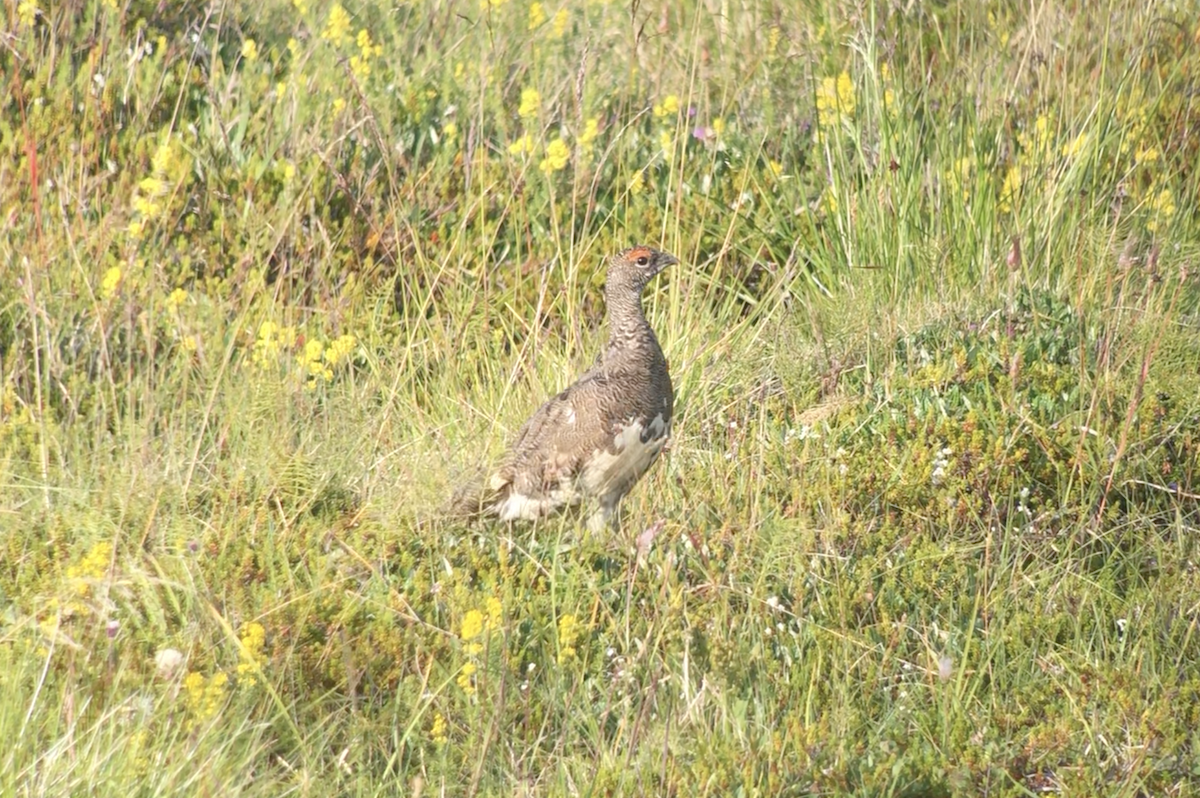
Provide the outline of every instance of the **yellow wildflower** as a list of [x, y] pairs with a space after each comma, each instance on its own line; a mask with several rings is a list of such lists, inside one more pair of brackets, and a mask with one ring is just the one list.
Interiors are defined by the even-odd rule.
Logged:
[[999, 44], [1000, 42], [1001, 47], [1005, 47], [1009, 41], [1010, 35], [1007, 31], [999, 31], [999, 24], [993, 12], [989, 11], [987, 17], [988, 23], [992, 30], [997, 33]]
[[820, 200], [820, 208], [828, 215], [833, 215], [837, 213], [840, 207], [836, 191], [832, 186], [827, 186], [822, 193]]
[[117, 266], [113, 266], [106, 271], [101, 282], [101, 296], [104, 298], [109, 298], [116, 292], [122, 280], [123, 274], [121, 268]]
[[138, 182], [138, 188], [144, 194], [152, 197], [161, 194], [165, 189], [164, 181], [154, 175], [144, 178]]
[[1155, 162], [1160, 158], [1160, 153], [1158, 149], [1152, 146], [1147, 146], [1140, 143], [1135, 153], [1136, 162], [1140, 164], [1146, 164]]
[[1020, 193], [1022, 182], [1021, 170], [1017, 165], [1011, 165], [1005, 175], [1000, 194], [1000, 202], [999, 207], [1001, 211], [1006, 213], [1011, 211], [1016, 200]]
[[853, 115], [855, 108], [855, 89], [851, 78], [847, 71], [842, 71], [837, 78], [837, 94], [839, 106], [843, 113], [849, 116]]
[[520, 102], [517, 115], [523, 119], [530, 119], [536, 117], [539, 111], [541, 101], [540, 94], [535, 88], [526, 88], [522, 90]]
[[333, 379], [333, 372], [323, 360], [325, 348], [319, 339], [313, 338], [306, 341], [304, 348], [299, 357], [301, 366], [310, 377], [309, 387], [315, 387], [318, 378], [323, 379], [326, 383]]
[[351, 24], [351, 19], [348, 13], [340, 3], [336, 3], [331, 9], [324, 28], [321, 34], [321, 38], [331, 42], [336, 46], [342, 44], [348, 37]]
[[970, 199], [975, 159], [969, 155], [956, 160], [946, 175], [947, 181], [952, 188], [960, 192], [963, 202]]
[[546, 22], [547, 16], [542, 3], [536, 1], [530, 4], [527, 29], [531, 31], [536, 29]]
[[271, 321], [265, 321], [260, 326], [257, 339], [254, 345], [254, 350], [252, 360], [258, 366], [264, 368], [275, 362], [282, 351], [294, 347], [297, 338], [295, 328], [290, 326], [283, 327]]
[[508, 152], [513, 155], [522, 155], [534, 152], [535, 146], [532, 136], [529, 134], [525, 134], [514, 141], [508, 148]]
[[265, 321], [260, 326], [258, 333], [258, 341], [263, 342], [272, 341], [275, 337], [276, 333], [279, 328], [277, 324], [271, 321]]
[[256, 40], [248, 38], [243, 43], [241, 50], [241, 54], [244, 59], [252, 62], [258, 59], [259, 52]]
[[779, 26], [771, 26], [768, 32], [767, 45], [766, 51], [768, 56], [773, 56], [777, 51], [781, 36], [781, 30]]
[[17, 6], [17, 17], [21, 24], [27, 27], [32, 26], [36, 18], [41, 12], [36, 3], [31, 0], [22, 0]]
[[855, 91], [852, 79], [847, 72], [843, 71], [836, 77], [824, 77], [817, 88], [816, 102], [818, 115], [818, 123], [825, 128], [841, 120], [853, 117], [856, 105]]
[[138, 181], [138, 190], [133, 197], [132, 204], [134, 210], [143, 217], [148, 218], [156, 216], [162, 208], [155, 200], [165, 192], [166, 184], [158, 175], [162, 174], [164, 170], [154, 169], [151, 175]]
[[569, 160], [570, 150], [567, 144], [562, 138], [557, 138], [549, 144], [546, 151], [546, 157], [539, 163], [539, 169], [544, 173], [549, 174], [564, 169]]
[[87, 595], [90, 589], [89, 582], [104, 577], [108, 571], [112, 560], [113, 547], [110, 541], [100, 541], [90, 548], [83, 558], [78, 564], [69, 566], [66, 570], [67, 579], [75, 583], [76, 591], [81, 595]]
[[667, 130], [661, 130], [659, 136], [659, 145], [666, 155], [670, 156], [673, 148], [673, 137], [671, 131]]
[[1063, 156], [1069, 158], [1075, 158], [1084, 152], [1086, 146], [1088, 141], [1088, 136], [1087, 132], [1081, 132], [1071, 141], [1061, 146], [1061, 151]]
[[598, 134], [598, 125], [599, 121], [598, 117], [593, 117], [586, 120], [584, 129], [578, 136], [576, 140], [578, 145], [583, 152], [590, 152], [592, 145]]
[[478, 609], [472, 609], [465, 614], [462, 622], [460, 636], [462, 640], [467, 641], [479, 636], [484, 631], [484, 616]]
[[352, 353], [357, 344], [357, 338], [352, 334], [344, 334], [331, 342], [329, 346], [324, 349], [324, 359], [328, 366], [333, 367], [343, 360]]
[[468, 661], [462, 665], [459, 675], [456, 680], [461, 689], [468, 695], [475, 694], [475, 688], [472, 676], [477, 672], [477, 666], [472, 662]]
[[572, 614], [566, 614], [560, 617], [558, 627], [558, 650], [557, 661], [561, 665], [570, 659], [575, 657], [577, 653], [575, 646], [582, 628], [577, 618]]
[[93, 578], [99, 578], [105, 574], [110, 564], [113, 551], [112, 543], [108, 541], [100, 541], [92, 547], [81, 562], [79, 567], [81, 575], [89, 576]]
[[461, 633], [461, 638], [464, 642], [463, 649], [468, 656], [478, 655], [483, 649], [483, 642], [473, 640], [480, 636], [484, 630], [485, 624], [483, 613], [476, 609], [467, 612], [462, 622]]
[[711, 120], [710, 127], [713, 133], [718, 137], [722, 135], [726, 128], [725, 120], [722, 117], [718, 117]]
[[448, 725], [444, 716], [439, 712], [435, 712], [430, 729], [430, 735], [433, 742], [438, 745], [444, 745], [448, 740]]
[[164, 175], [172, 171], [177, 162], [171, 143], [170, 138], [164, 137], [156, 148], [151, 160], [152, 169], [155, 175]]
[[1158, 232], [1161, 222], [1167, 222], [1173, 217], [1177, 209], [1172, 193], [1167, 187], [1151, 195], [1149, 206], [1154, 215], [1146, 224], [1146, 228], [1152, 232]]
[[628, 190], [630, 194], [637, 195], [641, 193], [644, 188], [644, 172], [640, 170], [633, 175], [628, 184]]
[[200, 704], [203, 698], [206, 681], [205, 677], [200, 672], [189, 672], [184, 679], [183, 684], [184, 689], [188, 697], [188, 704], [194, 706]]
[[336, 97], [333, 102], [332, 106], [334, 113], [339, 113], [344, 110], [346, 106], [346, 102], [344, 98], [340, 97]]
[[1045, 141], [1048, 137], [1050, 123], [1048, 117], [1044, 114], [1040, 114], [1035, 121], [1035, 135], [1039, 141]]
[[131, 763], [133, 772], [140, 779], [145, 777], [150, 771], [153, 749], [150, 744], [152, 740], [147, 728], [140, 728], [128, 737], [122, 748], [122, 754], [126, 757], [126, 761]]
[[896, 106], [895, 93], [892, 84], [890, 66], [886, 61], [880, 64], [880, 78], [884, 86], [883, 97], [884, 106], [885, 110], [889, 115], [894, 117], [897, 109]]
[[127, 228], [131, 236], [138, 238], [143, 234], [149, 222], [164, 212], [164, 207], [161, 201], [168, 193], [173, 185], [184, 180], [188, 170], [188, 163], [176, 152], [169, 134], [165, 134], [161, 138], [151, 158], [151, 174], [138, 182], [138, 188], [132, 200], [133, 211], [141, 217], [132, 221]]
[[297, 39], [293, 37], [290, 37], [286, 45], [290, 55], [294, 58], [298, 56], [299, 50], [299, 43]]
[[266, 660], [264, 652], [265, 636], [265, 629], [259, 622], [249, 622], [244, 628], [239, 638], [241, 645], [239, 651], [239, 662], [237, 669], [240, 684], [249, 686], [255, 684], [255, 674], [259, 673]]
[[202, 721], [212, 717], [219, 709], [224, 700], [228, 683], [228, 675], [220, 671], [207, 680], [201, 673], [191, 672], [185, 678], [183, 684], [187, 704], [189, 709], [197, 720]]
[[223, 672], [219, 672], [210, 677], [207, 691], [209, 698], [210, 709], [208, 714], [213, 714], [218, 707], [217, 706], [224, 697], [225, 692], [228, 681], [228, 675]]
[[1036, 119], [1033, 127], [1029, 130], [1020, 132], [1017, 137], [1024, 157], [1027, 161], [1038, 163], [1043, 162], [1050, 153], [1052, 148], [1050, 124], [1049, 118], [1044, 114], [1040, 114]]
[[369, 77], [371, 70], [371, 66], [367, 60], [358, 55], [350, 56], [349, 62], [351, 71], [357, 81], [364, 81]]
[[307, 0], [291, 0], [294, 7], [302, 16], [308, 13], [308, 4]]
[[[148, 218], [156, 216], [161, 209], [160, 205], [148, 196], [139, 194], [134, 197], [132, 204], [134, 210], [143, 217]], [[147, 187], [153, 188], [161, 190], [163, 183], [155, 178], [148, 178], [138, 183], [140, 188], [143, 184]]]
[[448, 142], [454, 142], [457, 138], [459, 131], [457, 124], [453, 121], [449, 121], [443, 125], [442, 131], [443, 135]]
[[816, 105], [819, 125], [826, 127], [831, 125], [838, 120], [836, 82], [834, 78], [826, 77], [821, 80], [816, 89]]
[[556, 12], [554, 17], [552, 30], [554, 39], [562, 38], [565, 32], [569, 19], [569, 14], [565, 7]]
[[493, 631], [501, 627], [503, 610], [502, 602], [496, 596], [489, 596], [486, 601], [487, 616], [486, 627], [487, 631]]
[[663, 98], [662, 102], [654, 105], [653, 110], [653, 114], [659, 118], [676, 115], [679, 112], [680, 104], [678, 96], [674, 94], [670, 94]]
[[184, 288], [175, 288], [168, 296], [166, 300], [167, 307], [173, 310], [177, 309], [182, 306], [187, 299], [188, 293]]
[[356, 38], [356, 44], [359, 49], [359, 54], [351, 57], [350, 62], [351, 69], [357, 79], [363, 80], [371, 73], [370, 60], [381, 55], [383, 50], [382, 45], [372, 41], [369, 31], [364, 28], [359, 31]]

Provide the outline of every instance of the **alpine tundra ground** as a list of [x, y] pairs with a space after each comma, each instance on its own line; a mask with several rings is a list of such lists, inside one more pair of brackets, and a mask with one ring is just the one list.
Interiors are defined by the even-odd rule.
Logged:
[[[0, 49], [0, 529], [0, 794], [17, 796], [736, 795], [1184, 796], [1200, 793], [1200, 130], [1200, 22], [1191, 3], [1098, 2], [546, 2], [465, 0], [198, 2], [8, 0]], [[571, 523], [466, 527], [437, 516], [452, 485], [498, 453], [533, 409], [589, 365], [601, 342], [603, 257], [637, 241], [681, 256], [646, 294], [677, 388], [675, 434], [664, 457], [626, 500], [622, 532], [592, 534]]]

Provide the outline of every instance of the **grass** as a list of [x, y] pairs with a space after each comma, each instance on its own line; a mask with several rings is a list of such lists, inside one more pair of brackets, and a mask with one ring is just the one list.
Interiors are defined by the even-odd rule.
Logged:
[[[0, 265], [0, 794], [33, 795], [1192, 795], [1200, 784], [1200, 505], [1200, 326], [1196, 21], [1170, 5], [1049, 3], [616, 5], [495, 2], [160, 4], [123, 0], [45, 6], [23, 0], [5, 15], [0, 112]], [[459, 527], [435, 513], [455, 480], [498, 453], [529, 412], [588, 364], [601, 343], [603, 255], [638, 240], [682, 257], [646, 297], [677, 385], [677, 424], [669, 452], [627, 499], [621, 532], [592, 536], [564, 521], [531, 528]]]

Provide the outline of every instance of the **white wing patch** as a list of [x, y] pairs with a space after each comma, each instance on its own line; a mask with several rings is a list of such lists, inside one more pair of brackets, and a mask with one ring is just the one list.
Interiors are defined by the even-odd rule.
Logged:
[[[645, 428], [639, 420], [634, 420], [618, 429], [613, 444], [610, 448], [596, 450], [585, 464], [579, 480], [583, 488], [589, 494], [602, 497], [612, 489], [625, 490], [643, 474], [660, 453], [667, 439], [668, 425], [663, 415], [659, 413]], [[642, 440], [644, 432], [648, 432], [646, 440]]]
[[[614, 440], [610, 446], [595, 450], [574, 479], [564, 476], [556, 487], [537, 497], [529, 496], [514, 490], [493, 506], [493, 510], [502, 521], [535, 520], [568, 505], [578, 505], [588, 496], [599, 499], [600, 505], [597, 511], [589, 520], [588, 526], [595, 530], [602, 528], [612, 516], [621, 497], [640, 477], [660, 454], [669, 433], [669, 426], [662, 413], [645, 425], [636, 419], [618, 427]], [[491, 482], [493, 489], [500, 489], [507, 483], [502, 476], [494, 475]], [[573, 408], [567, 418], [569, 422], [574, 422]]]
[[500, 520], [504, 521], [527, 520], [535, 520], [553, 511], [562, 506], [563, 502], [560, 498], [553, 495], [538, 499], [512, 492], [495, 506], [495, 511]]

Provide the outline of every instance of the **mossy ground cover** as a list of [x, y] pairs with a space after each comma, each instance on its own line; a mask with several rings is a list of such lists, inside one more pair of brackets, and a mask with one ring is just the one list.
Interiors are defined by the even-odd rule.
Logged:
[[[1198, 215], [1200, 24], [1188, 4], [739, 2], [664, 4], [481, 2], [20, 3], [6, 5], [0, 63], [0, 394], [0, 792], [6, 795], [1192, 795], [1200, 788], [1200, 219]], [[566, 520], [519, 528], [457, 526], [436, 513], [452, 484], [498, 452], [535, 405], [587, 366], [601, 342], [603, 256], [638, 240], [682, 257], [646, 296], [677, 384], [677, 425], [669, 451], [627, 500], [621, 532], [591, 536]]]

